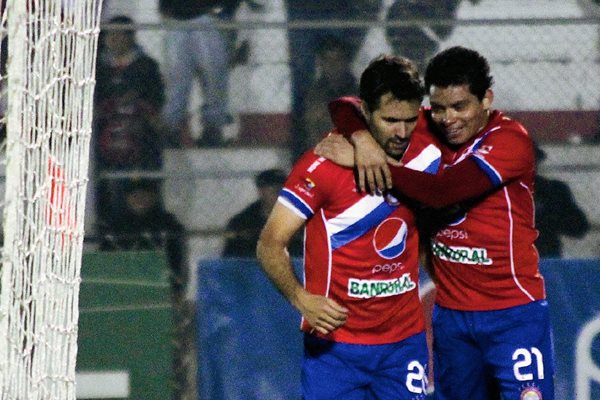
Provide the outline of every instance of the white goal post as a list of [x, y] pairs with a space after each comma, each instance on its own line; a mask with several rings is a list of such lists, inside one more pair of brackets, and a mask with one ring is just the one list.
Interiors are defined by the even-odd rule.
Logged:
[[101, 4], [102, 0], [0, 0], [2, 11], [0, 34], [3, 44], [1, 53], [0, 84], [4, 98], [0, 99], [1, 126], [6, 132], [5, 146], [0, 150], [5, 161], [5, 194], [3, 204], [3, 240], [0, 291], [0, 400], [25, 399], [75, 399], [75, 368], [77, 349], [78, 300], [84, 231], [84, 211], [88, 172], [89, 148], [91, 139], [94, 80]]

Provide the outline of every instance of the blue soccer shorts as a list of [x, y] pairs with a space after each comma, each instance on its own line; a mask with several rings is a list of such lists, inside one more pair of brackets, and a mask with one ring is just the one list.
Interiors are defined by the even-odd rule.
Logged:
[[420, 333], [397, 343], [378, 345], [364, 345], [341, 343], [324, 340], [309, 334], [304, 335], [304, 354], [301, 375], [303, 400], [421, 400], [426, 398], [428, 352], [425, 333]]
[[506, 309], [491, 311], [461, 311], [448, 309], [435, 305], [433, 312], [432, 324], [434, 340], [433, 348], [434, 400], [477, 400], [500, 399], [499, 393], [504, 400], [554, 400], [554, 375], [555, 365], [550, 319], [547, 301], [543, 300]]

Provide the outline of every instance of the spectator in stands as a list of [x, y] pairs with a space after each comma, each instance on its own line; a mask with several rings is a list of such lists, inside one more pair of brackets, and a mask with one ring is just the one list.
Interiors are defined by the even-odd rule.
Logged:
[[[432, 24], [425, 24], [418, 26], [405, 26], [399, 27], [387, 26], [385, 34], [395, 54], [407, 57], [415, 61], [422, 71], [429, 60], [440, 48], [440, 43], [452, 33], [454, 25], [447, 22], [456, 19], [456, 12], [462, 0], [447, 0], [443, 1], [427, 0], [394, 0], [387, 12], [386, 17], [387, 22], [402, 21], [409, 21], [413, 19], [430, 20]], [[477, 4], [482, 0], [468, 0], [473, 4]]]
[[184, 237], [184, 228], [175, 217], [164, 209], [161, 197], [160, 183], [157, 179], [142, 178], [134, 178], [129, 181], [125, 191], [125, 208], [108, 223], [99, 227], [101, 239], [100, 250], [141, 250], [164, 249], [171, 269], [171, 279], [174, 288], [181, 291], [187, 280], [187, 274], [184, 265], [185, 252]]
[[185, 357], [189, 353], [193, 336], [193, 308], [185, 296], [189, 276], [186, 261], [185, 230], [182, 224], [171, 214], [164, 209], [161, 197], [160, 182], [153, 179], [132, 179], [126, 187], [125, 200], [125, 209], [106, 224], [99, 227], [101, 239], [100, 251], [126, 251], [163, 250], [167, 259], [172, 303], [175, 321], [175, 330], [172, 335], [175, 346], [173, 363], [174, 399], [184, 398], [180, 394], [189, 391], [189, 363]]
[[154, 170], [161, 168], [162, 141], [158, 129], [160, 114], [164, 101], [164, 90], [158, 63], [144, 52], [142, 48], [136, 43], [135, 32], [127, 26], [133, 24], [133, 20], [126, 16], [121, 15], [110, 18], [109, 23], [126, 26], [101, 33], [102, 50], [98, 57], [96, 75], [95, 104], [95, 125], [94, 146], [97, 172], [99, 176], [97, 190], [98, 218], [105, 221], [113, 218], [111, 214], [118, 211], [124, 205], [123, 188], [126, 182], [122, 180], [106, 179], [102, 176], [105, 172], [128, 171], [135, 169]]
[[315, 146], [323, 136], [323, 134], [332, 128], [331, 119], [328, 112], [327, 105], [332, 99], [347, 95], [356, 95], [358, 91], [357, 81], [351, 69], [351, 57], [350, 48], [345, 41], [335, 36], [326, 36], [321, 41], [316, 51], [316, 79], [309, 87], [306, 94], [303, 121], [303, 126], [307, 134], [298, 140], [302, 140], [300, 152], [303, 152]]
[[[222, 255], [225, 257], [255, 257], [256, 247], [260, 233], [277, 199], [279, 193], [287, 177], [284, 171], [277, 169], [268, 169], [258, 174], [255, 179], [255, 183], [258, 193], [258, 199], [252, 203], [230, 220], [227, 226], [226, 235], [226, 241]], [[302, 241], [300, 237], [296, 237], [289, 246], [290, 255], [299, 257], [302, 253]]]
[[[171, 134], [171, 145], [175, 147], [188, 146], [191, 139], [187, 113], [193, 81], [198, 77], [202, 91], [202, 133], [196, 144], [199, 146], [212, 147], [224, 145], [223, 127], [231, 121], [228, 96], [229, 68], [231, 59], [239, 61], [240, 57], [232, 56], [228, 48], [234, 40], [231, 36], [219, 30], [217, 26], [219, 18], [230, 19], [243, 0], [213, 0], [207, 1], [185, 0], [159, 0], [159, 9], [165, 21], [194, 24], [198, 29], [178, 26], [167, 30], [165, 37], [167, 69], [165, 74], [167, 91], [167, 98], [163, 113], [163, 121]], [[257, 4], [253, 1], [248, 1], [251, 6]], [[239, 51], [244, 52], [244, 47]]]
[[[299, 27], [291, 27], [288, 31], [291, 77], [292, 100], [291, 113], [291, 151], [294, 159], [301, 155], [304, 149], [306, 131], [303, 125], [303, 120], [306, 92], [315, 79], [316, 50], [323, 37], [332, 35], [346, 41], [348, 45], [348, 57], [352, 62], [360, 48], [368, 31], [368, 27], [337, 28], [313, 27], [309, 28]], [[287, 0], [286, 4], [289, 22], [322, 22], [326, 25], [329, 20], [345, 21], [351, 24], [360, 21], [376, 21], [382, 4], [382, 0]]]
[[[576, 202], [568, 185], [561, 181], [544, 177], [537, 171], [535, 182], [535, 218], [539, 235], [535, 243], [541, 257], [560, 258], [562, 253], [561, 235], [575, 238], [582, 238], [591, 229], [585, 214]], [[546, 153], [536, 144], [536, 161], [538, 165], [546, 158]]]
[[[247, 63], [250, 53], [250, 44], [248, 38], [239, 38], [237, 30], [229, 29], [224, 31], [226, 42], [227, 51], [229, 55], [229, 59], [228, 60], [230, 68]], [[251, 12], [260, 12], [265, 10], [265, 6], [260, 1], [250, 0], [226, 0], [219, 2], [223, 5], [219, 9], [218, 15], [222, 21], [232, 21], [236, 18], [237, 9], [244, 3], [246, 4]]]

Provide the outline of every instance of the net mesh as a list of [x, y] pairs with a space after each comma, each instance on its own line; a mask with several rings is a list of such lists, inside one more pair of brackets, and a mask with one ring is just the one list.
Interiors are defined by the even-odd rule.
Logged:
[[5, 170], [5, 195], [3, 204], [3, 236], [0, 315], [0, 371], [1, 399], [75, 399], [75, 367], [77, 348], [78, 299], [84, 228], [84, 212], [92, 122], [92, 105], [101, 0], [3, 0], [2, 5], [0, 85], [2, 89], [0, 125], [3, 133], [2, 164]]

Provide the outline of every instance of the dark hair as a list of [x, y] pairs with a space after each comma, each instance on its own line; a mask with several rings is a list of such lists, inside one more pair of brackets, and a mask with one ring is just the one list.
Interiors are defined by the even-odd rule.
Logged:
[[275, 168], [274, 169], [270, 169], [263, 171], [257, 175], [255, 179], [255, 183], [257, 187], [276, 186], [282, 186], [285, 182], [287, 178], [285, 172], [279, 169]]
[[132, 25], [133, 23], [133, 19], [127, 16], [123, 15], [119, 15], [112, 17], [109, 21], [110, 23], [119, 24], [125, 24]]
[[432, 58], [428, 64], [425, 73], [425, 86], [428, 93], [430, 90], [431, 86], [445, 87], [463, 85], [468, 85], [471, 93], [478, 97], [479, 100], [482, 100], [486, 92], [493, 84], [493, 78], [490, 74], [490, 68], [487, 59], [474, 50], [459, 46], [455, 46], [447, 49], [439, 53]]
[[134, 177], [127, 181], [127, 185], [125, 186], [124, 191], [127, 194], [134, 192], [141, 191], [156, 193], [160, 192], [161, 183], [161, 179], [147, 178], [140, 178]]
[[134, 26], [133, 28], [134, 23], [133, 19], [127, 16], [123, 15], [119, 15], [112, 17], [109, 21], [109, 23], [114, 24], [125, 25], [129, 25], [129, 27], [123, 27], [125, 28], [119, 30], [120, 32], [127, 33], [133, 36], [133, 35], [135, 31]]
[[396, 99], [411, 101], [413, 100], [422, 102], [424, 94], [424, 89], [420, 79], [416, 64], [407, 58], [387, 55], [383, 55], [372, 60], [361, 76], [360, 83], [360, 96], [370, 111], [373, 111], [379, 108], [381, 96], [391, 92]]

